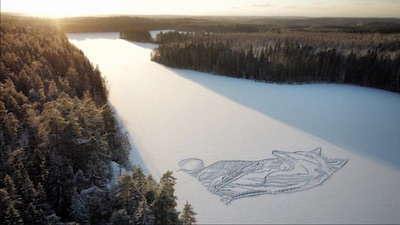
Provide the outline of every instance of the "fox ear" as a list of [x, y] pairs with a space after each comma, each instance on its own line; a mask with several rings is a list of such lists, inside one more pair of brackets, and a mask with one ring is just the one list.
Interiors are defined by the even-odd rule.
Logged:
[[327, 159], [327, 164], [331, 167], [337, 170], [338, 169], [339, 169], [345, 165], [348, 161], [347, 159]]
[[321, 154], [321, 149], [322, 151], [321, 147], [319, 147], [315, 149], [310, 151], [312, 153]]

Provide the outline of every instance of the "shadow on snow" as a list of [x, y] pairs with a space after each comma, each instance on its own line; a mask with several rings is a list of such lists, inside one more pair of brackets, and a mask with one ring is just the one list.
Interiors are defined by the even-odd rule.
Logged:
[[400, 166], [400, 95], [386, 91], [349, 85], [325, 84], [283, 85], [256, 82], [254, 81], [213, 75], [189, 70], [165, 68], [184, 78], [200, 85], [239, 104], [246, 106], [275, 119], [304, 131], [354, 153], [375, 159], [399, 170]]

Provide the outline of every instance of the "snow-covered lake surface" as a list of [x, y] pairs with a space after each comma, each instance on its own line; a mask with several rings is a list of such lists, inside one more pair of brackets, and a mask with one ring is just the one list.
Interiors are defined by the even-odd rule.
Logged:
[[[118, 33], [90, 33], [84, 34], [68, 34], [70, 41], [83, 51], [93, 64], [97, 64], [109, 83], [110, 100], [129, 132], [135, 149], [131, 157], [132, 161], [143, 166], [145, 170], [158, 179], [166, 170], [172, 170], [177, 178], [176, 193], [179, 199], [178, 211], [182, 209], [183, 204], [187, 199], [197, 211], [198, 224], [324, 223], [373, 223], [400, 223], [400, 95], [380, 90], [346, 85], [317, 84], [309, 85], [282, 85], [259, 83], [253, 81], [216, 76], [187, 70], [172, 69], [150, 61], [150, 52], [157, 45], [131, 42], [118, 39]], [[287, 194], [263, 195], [251, 198], [241, 198], [227, 205], [220, 201], [220, 197], [211, 193], [195, 178], [179, 170], [179, 161], [188, 158], [202, 159], [206, 165], [223, 160], [259, 160], [274, 157], [272, 150], [295, 151], [308, 151], [321, 146], [324, 157], [348, 159], [346, 164], [321, 185], [307, 190]]]

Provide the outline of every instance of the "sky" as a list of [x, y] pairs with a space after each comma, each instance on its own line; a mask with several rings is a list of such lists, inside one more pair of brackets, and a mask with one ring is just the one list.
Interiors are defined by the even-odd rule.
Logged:
[[400, 0], [1, 0], [1, 12], [27, 13], [28, 14], [49, 17], [82, 16], [95, 15], [113, 15], [117, 14], [138, 15], [196, 15], [251, 16], [297, 16], [320, 17], [393, 17], [400, 18]]

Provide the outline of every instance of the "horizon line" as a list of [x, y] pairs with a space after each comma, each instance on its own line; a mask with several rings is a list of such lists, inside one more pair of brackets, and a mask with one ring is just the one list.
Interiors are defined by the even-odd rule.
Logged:
[[57, 17], [55, 17], [41, 13], [29, 13], [6, 11], [7, 12], [0, 11], [0, 15], [7, 14], [13, 16], [34, 17], [38, 18], [57, 19], [77, 18], [88, 17], [219, 17], [223, 18], [232, 17], [255, 18], [277, 18], [282, 19], [286, 18], [289, 19], [294, 18], [309, 19], [328, 18], [337, 19], [341, 18], [346, 19], [396, 19], [400, 20], [400, 16], [398, 17], [375, 16], [371, 17], [363, 16], [336, 16], [332, 15], [322, 16], [314, 16], [292, 15], [239, 15], [241, 14], [235, 15], [216, 15], [212, 14], [208, 15], [204, 14], [198, 14], [193, 15], [185, 14], [128, 14], [124, 13], [108, 14], [92, 14], [72, 15], [68, 15]]

